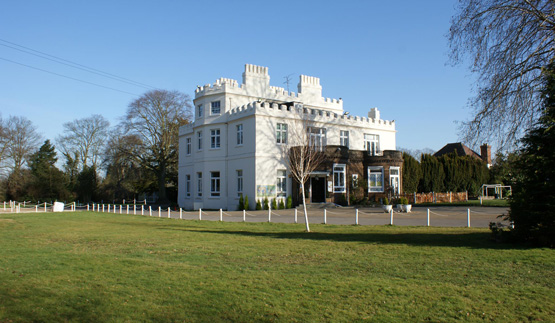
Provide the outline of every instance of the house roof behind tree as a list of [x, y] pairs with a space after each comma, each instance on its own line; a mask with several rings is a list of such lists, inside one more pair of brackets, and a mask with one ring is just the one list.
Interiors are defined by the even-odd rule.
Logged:
[[471, 156], [479, 159], [483, 158], [477, 153], [471, 149], [460, 142], [456, 142], [458, 143], [449, 143], [442, 148], [440, 150], [433, 154], [433, 156], [438, 157], [451, 153], [455, 152], [456, 151], [458, 156]]

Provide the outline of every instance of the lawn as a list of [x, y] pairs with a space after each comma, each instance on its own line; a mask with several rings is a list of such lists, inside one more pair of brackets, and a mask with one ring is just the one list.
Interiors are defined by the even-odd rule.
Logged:
[[491, 243], [487, 229], [378, 226], [350, 226], [312, 225], [313, 233], [304, 233], [302, 224], [203, 222], [101, 213], [78, 212], [58, 214], [0, 214], [0, 322], [23, 321], [300, 321], [452, 321], [461, 320], [511, 321], [552, 320], [555, 315], [555, 250]]

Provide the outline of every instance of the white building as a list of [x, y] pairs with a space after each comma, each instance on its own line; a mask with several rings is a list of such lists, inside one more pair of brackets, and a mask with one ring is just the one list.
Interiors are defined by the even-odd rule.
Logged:
[[185, 209], [237, 209], [240, 195], [248, 196], [251, 209], [255, 205], [256, 199], [269, 198], [283, 198], [298, 192], [298, 187], [293, 184], [283, 153], [294, 141], [293, 135], [299, 132], [300, 119], [309, 120], [311, 143], [325, 148], [330, 161], [313, 175], [308, 185], [310, 202], [337, 201], [338, 196], [350, 194], [356, 180], [363, 179], [368, 185], [363, 194], [371, 197], [391, 191], [400, 192], [402, 158], [395, 150], [395, 122], [382, 120], [377, 108], [370, 109], [367, 117], [350, 116], [344, 113], [342, 100], [323, 98], [319, 78], [301, 75], [297, 93], [287, 91], [283, 88], [271, 86], [268, 68], [246, 64], [241, 85], [234, 79], [219, 78], [214, 84], [196, 88], [194, 101], [195, 121], [180, 128], [179, 139], [179, 173], [178, 204]]

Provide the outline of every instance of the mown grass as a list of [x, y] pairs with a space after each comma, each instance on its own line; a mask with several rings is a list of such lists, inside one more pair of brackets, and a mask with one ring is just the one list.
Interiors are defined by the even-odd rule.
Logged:
[[303, 225], [258, 223], [230, 223], [187, 221], [124, 215], [80, 213], [0, 215], [0, 321], [310, 321], [446, 321], [467, 320], [506, 321], [552, 320], [555, 315], [555, 254], [553, 250], [492, 243], [487, 229], [378, 226], [350, 226], [312, 225], [313, 233], [303, 233]]

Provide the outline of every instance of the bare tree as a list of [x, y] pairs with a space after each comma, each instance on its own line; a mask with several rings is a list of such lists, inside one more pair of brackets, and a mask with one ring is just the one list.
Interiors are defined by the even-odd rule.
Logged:
[[7, 154], [9, 141], [8, 138], [8, 132], [6, 123], [5, 123], [0, 114], [0, 175], [2, 175], [2, 171], [6, 165], [5, 166], [5, 162]]
[[162, 203], [167, 202], [166, 189], [166, 179], [168, 170], [172, 165], [177, 163], [178, 135], [179, 127], [188, 123], [192, 116], [189, 96], [178, 91], [154, 90], [146, 93], [129, 105], [124, 123], [127, 134], [136, 136], [139, 140], [137, 147], [133, 151], [133, 155], [142, 166], [152, 171], [156, 176], [158, 181], [159, 199]]
[[88, 166], [98, 167], [105, 144], [107, 139], [109, 127], [109, 122], [102, 116], [97, 114], [89, 117], [72, 121], [64, 124], [64, 133], [56, 139], [64, 156], [68, 159], [78, 159], [79, 166], [82, 169]]
[[6, 129], [8, 145], [7, 148], [7, 156], [11, 162], [11, 167], [13, 172], [19, 172], [27, 160], [31, 153], [32, 153], [36, 150], [41, 138], [41, 136], [36, 132], [36, 128], [31, 121], [24, 117], [15, 116], [11, 116], [6, 123]]
[[285, 159], [292, 176], [300, 185], [304, 215], [306, 227], [306, 231], [310, 232], [308, 216], [306, 207], [305, 184], [309, 180], [311, 173], [315, 171], [322, 163], [325, 159], [325, 155], [321, 146], [310, 141], [310, 130], [312, 125], [312, 121], [309, 112], [301, 108], [296, 108], [296, 114], [288, 131], [289, 138], [285, 138], [287, 144], [284, 149]]
[[458, 14], [453, 17], [449, 35], [451, 61], [455, 64], [460, 63], [469, 57], [472, 61], [471, 71], [478, 74], [476, 86], [477, 94], [469, 103], [475, 114], [472, 119], [461, 124], [462, 133], [468, 142], [475, 144], [482, 140], [491, 139], [497, 141], [500, 147], [510, 148], [539, 117], [541, 108], [542, 70], [555, 58], [555, 2], [551, 0], [459, 0]]

